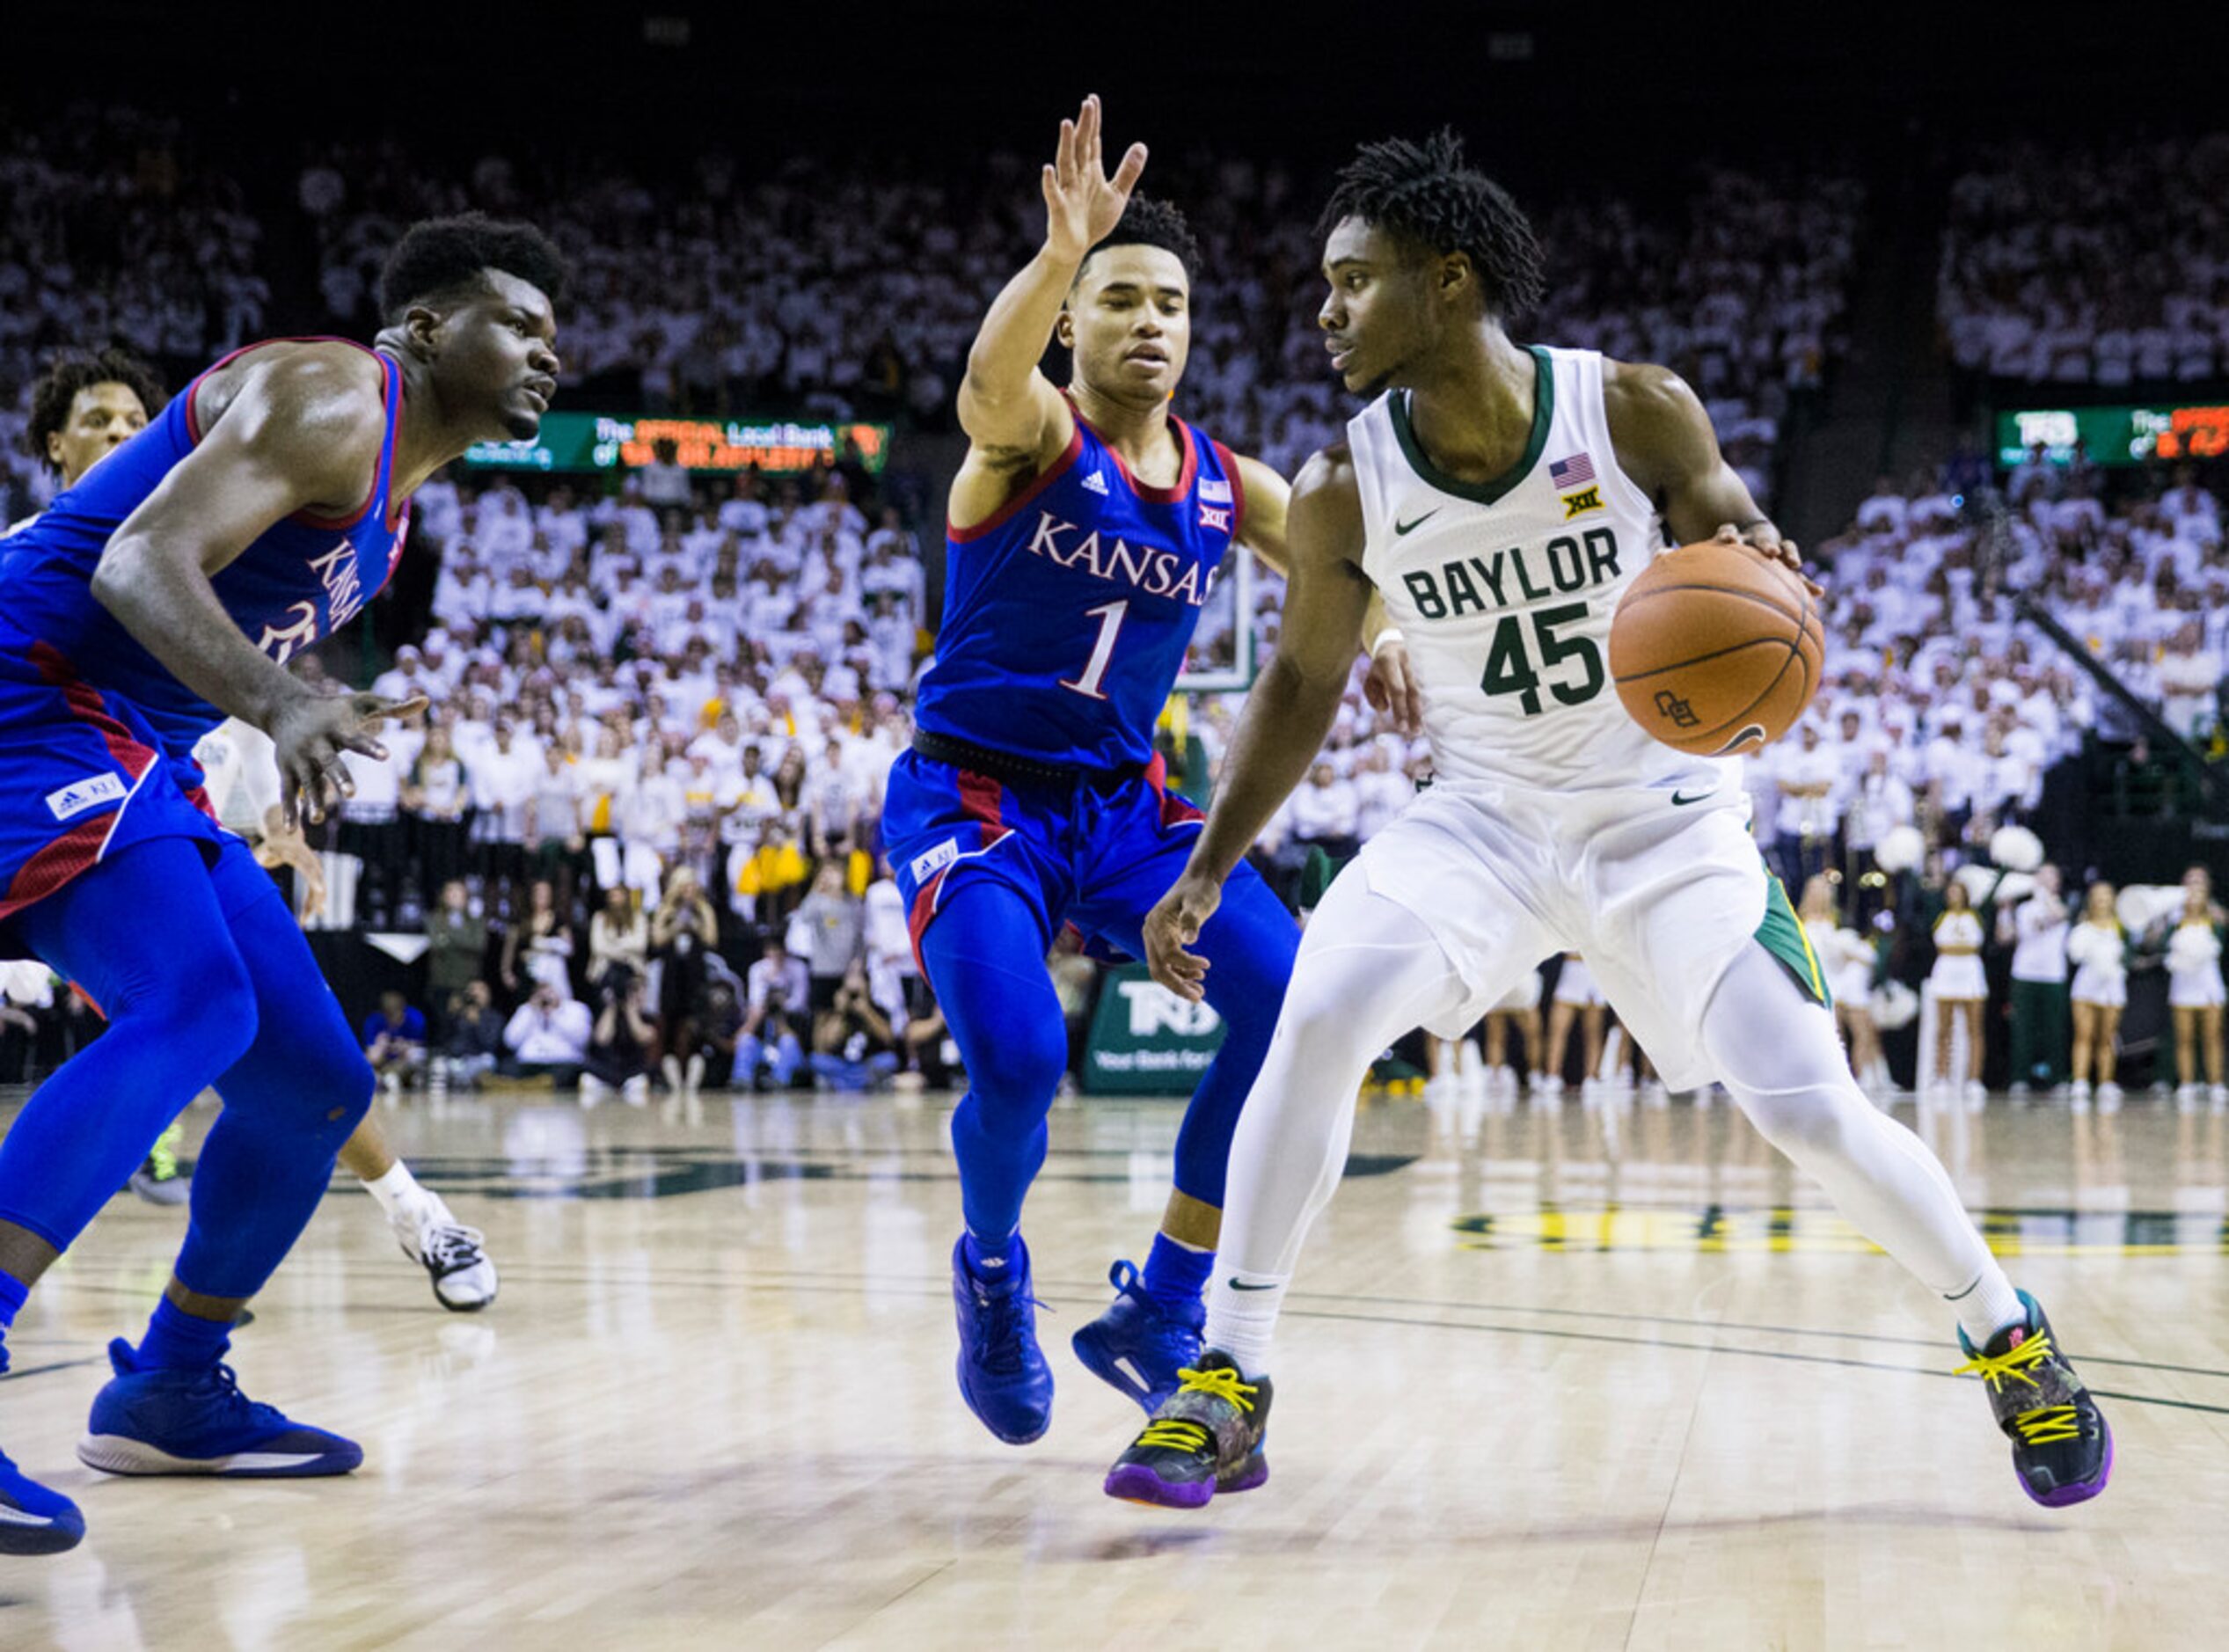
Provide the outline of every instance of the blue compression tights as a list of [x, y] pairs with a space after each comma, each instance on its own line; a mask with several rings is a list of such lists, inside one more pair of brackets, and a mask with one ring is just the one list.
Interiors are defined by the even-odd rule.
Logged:
[[0, 1147], [0, 1217], [65, 1249], [123, 1184], [164, 1127], [206, 1086], [215, 1085], [225, 1104], [194, 1166], [189, 1227], [176, 1272], [188, 1290], [223, 1298], [253, 1296], [281, 1261], [323, 1197], [336, 1153], [369, 1107], [375, 1078], [276, 887], [241, 843], [228, 843], [212, 869], [192, 841], [164, 837], [135, 844], [16, 917], [15, 931], [50, 967], [83, 987], [110, 1020], [107, 1031], [64, 1064], [28, 1100]]
[[[981, 1241], [993, 1246], [1018, 1229], [1024, 1198], [1047, 1153], [1047, 1115], [1066, 1064], [1063, 1015], [1043, 961], [1048, 944], [1029, 903], [1003, 882], [980, 878], [954, 891], [921, 939], [922, 959], [967, 1070], [970, 1087], [954, 1113], [952, 1131], [968, 1229]], [[1209, 1002], [1226, 1021], [1225, 1040], [1195, 1093], [1180, 1129], [1175, 1152], [1175, 1188], [1212, 1207], [1222, 1204], [1231, 1138], [1274, 1029], [1298, 935], [1291, 917], [1258, 880], [1233, 878], [1197, 949], [1212, 961], [1207, 983]], [[1134, 950], [1137, 938], [1115, 935], [1117, 943]]]

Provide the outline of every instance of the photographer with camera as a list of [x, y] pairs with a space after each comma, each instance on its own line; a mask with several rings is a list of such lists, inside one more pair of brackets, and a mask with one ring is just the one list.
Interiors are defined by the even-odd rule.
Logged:
[[897, 1066], [896, 1037], [887, 1018], [871, 998], [865, 961], [854, 958], [836, 988], [831, 1006], [816, 1019], [812, 1068], [822, 1087], [837, 1091], [862, 1093], [894, 1074]]
[[805, 1058], [797, 1029], [808, 1025], [810, 982], [803, 961], [789, 954], [780, 938], [770, 939], [764, 956], [751, 966], [746, 977], [746, 1011], [736, 1049], [735, 1072], [739, 1082], [747, 1078], [757, 1088], [788, 1087]]
[[555, 979], [538, 980], [528, 999], [515, 1012], [504, 1033], [504, 1042], [513, 1054], [514, 1070], [522, 1076], [548, 1075], [558, 1090], [574, 1088], [585, 1062], [592, 1028], [588, 1007], [566, 994]]
[[609, 971], [599, 990], [600, 1009], [594, 1026], [580, 1085], [581, 1107], [591, 1108], [617, 1091], [630, 1106], [643, 1107], [648, 1100], [650, 1050], [656, 1031], [642, 1010], [647, 994], [643, 978], [622, 969]]
[[450, 1083], [475, 1088], [481, 1078], [496, 1069], [504, 1052], [504, 1020], [493, 1006], [492, 990], [485, 980], [475, 978], [450, 996], [445, 1010], [446, 1034], [442, 1041], [442, 1052], [431, 1065], [431, 1082], [435, 1089], [445, 1089]]

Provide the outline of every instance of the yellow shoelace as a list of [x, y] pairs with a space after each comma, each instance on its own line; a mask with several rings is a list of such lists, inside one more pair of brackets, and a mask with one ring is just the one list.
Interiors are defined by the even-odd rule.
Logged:
[[1208, 1450], [1211, 1443], [1210, 1432], [1201, 1424], [1182, 1419], [1156, 1420], [1148, 1424], [1135, 1444], [1139, 1447], [1158, 1447], [1189, 1451]]
[[[2049, 1357], [2052, 1350], [2048, 1334], [2033, 1336], [2003, 1356], [1992, 1357], [1982, 1354], [1953, 1374], [1978, 1373], [1995, 1393], [2006, 1379], [2017, 1379], [2037, 1388], [2041, 1386], [2027, 1368]], [[2069, 1404], [2040, 1407], [2015, 1414], [2011, 1422], [2026, 1444], [2035, 1445], [2070, 1442], [2080, 1438], [2078, 1408]]]
[[1258, 1386], [1244, 1383], [1238, 1370], [1229, 1367], [1204, 1371], [1180, 1367], [1180, 1392], [1205, 1393], [1229, 1402], [1243, 1412], [1251, 1412], [1254, 1407], [1249, 1397], [1259, 1393]]
[[[1204, 1393], [1228, 1402], [1241, 1412], [1251, 1412], [1254, 1407], [1250, 1397], [1259, 1393], [1258, 1385], [1245, 1384], [1237, 1370], [1225, 1367], [1205, 1371], [1180, 1367], [1180, 1392]], [[1182, 1418], [1154, 1418], [1135, 1443], [1138, 1447], [1160, 1447], [1188, 1451], [1210, 1451], [1214, 1440], [1210, 1430], [1196, 1422]]]
[[2081, 1437], [2077, 1408], [2071, 1405], [2039, 1408], [2017, 1415], [2013, 1422], [2027, 1444], [2035, 1445], [2076, 1441]]
[[2000, 1389], [2005, 1380], [2015, 1378], [2038, 1388], [2040, 1385], [2026, 1368], [2049, 1357], [2052, 1352], [2049, 1334], [2040, 1334], [2028, 1338], [2003, 1356], [1977, 1355], [1972, 1361], [1957, 1368], [1953, 1375], [1972, 1373], [1981, 1376], [1994, 1392]]

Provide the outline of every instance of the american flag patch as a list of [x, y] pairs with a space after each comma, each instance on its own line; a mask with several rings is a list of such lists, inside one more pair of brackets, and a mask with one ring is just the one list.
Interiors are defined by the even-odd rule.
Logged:
[[1212, 479], [1202, 479], [1198, 484], [1198, 496], [1202, 501], [1218, 504], [1229, 504], [1233, 502], [1231, 487], [1229, 481]]
[[1596, 481], [1596, 473], [1590, 454], [1583, 450], [1570, 457], [1553, 462], [1550, 466], [1551, 484], [1559, 490], [1582, 486]]

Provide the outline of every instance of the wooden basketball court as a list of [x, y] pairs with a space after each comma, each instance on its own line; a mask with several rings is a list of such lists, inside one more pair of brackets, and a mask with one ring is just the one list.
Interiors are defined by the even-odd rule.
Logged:
[[233, 1347], [246, 1391], [362, 1440], [366, 1466], [346, 1480], [238, 1483], [110, 1480], [72, 1456], [112, 1334], [139, 1335], [185, 1220], [121, 1197], [36, 1293], [10, 1341], [16, 1370], [0, 1386], [0, 1447], [83, 1504], [90, 1535], [77, 1552], [0, 1569], [0, 1647], [85, 1648], [1061, 1647], [1336, 1648], [2192, 1648], [2220, 1645], [2229, 1602], [2229, 1120], [2138, 1101], [2117, 1117], [2072, 1118], [2060, 1103], [1928, 1117], [1925, 1128], [2021, 1283], [2043, 1297], [2116, 1432], [2116, 1479], [2098, 1502], [2056, 1515], [2021, 1496], [1976, 1381], [1954, 1379], [1950, 1317], [1839, 1223], [1730, 1108], [1504, 1110], [1386, 1100], [1365, 1107], [1344, 1189], [1312, 1239], [1279, 1345], [1268, 1485], [1188, 1518], [1106, 1500], [1099, 1480], [1141, 1416], [1076, 1364], [1065, 1339], [1100, 1308], [1111, 1260], [1142, 1256], [1168, 1184], [1174, 1105], [1063, 1106], [1027, 1220], [1059, 1393], [1049, 1436], [1022, 1451], [993, 1441], [958, 1399], [946, 1260], [959, 1217], [940, 1099], [709, 1098], [696, 1118], [505, 1096], [389, 1112], [395, 1143], [488, 1239], [504, 1289], [484, 1315], [446, 1314], [354, 1187], [337, 1188]]

